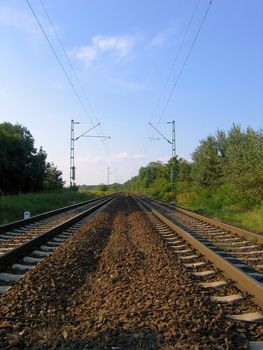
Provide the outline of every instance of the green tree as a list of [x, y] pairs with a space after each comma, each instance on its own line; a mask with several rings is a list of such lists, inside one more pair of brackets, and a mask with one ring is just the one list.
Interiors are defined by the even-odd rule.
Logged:
[[194, 152], [192, 156], [193, 160], [192, 173], [191, 175], [194, 181], [199, 185], [205, 187], [216, 186], [222, 183], [223, 171], [223, 164], [221, 150], [220, 150], [218, 141], [214, 136], [209, 136], [206, 140], [202, 140], [197, 148]]
[[28, 170], [25, 180], [25, 191], [29, 192], [35, 192], [40, 191], [44, 189], [44, 179], [46, 168], [46, 161], [47, 155], [45, 151], [44, 151], [42, 147], [40, 147], [40, 148], [32, 158], [31, 163], [27, 170]]
[[30, 190], [34, 186], [32, 178], [32, 171], [34, 167], [35, 156], [37, 151], [34, 147], [34, 140], [28, 129], [18, 124], [14, 125], [6, 122], [1, 124], [0, 125], [0, 142], [1, 146], [0, 153], [0, 185], [1, 191], [11, 193], [24, 192]]
[[192, 179], [191, 177], [191, 173], [192, 165], [191, 163], [182, 158], [181, 157], [178, 161], [177, 173], [176, 180], [179, 181], [183, 182], [190, 183]]
[[13, 125], [11, 123], [5, 122], [0, 125], [0, 193], [8, 193], [31, 192], [42, 191], [51, 177], [54, 185], [59, 186], [63, 183], [61, 176], [61, 172], [55, 168], [53, 164], [47, 163], [46, 162], [47, 155], [41, 146], [38, 151], [34, 146], [34, 140], [29, 130], [25, 127], [19, 124]]
[[55, 190], [63, 188], [64, 182], [62, 178], [62, 172], [59, 170], [57, 168], [53, 163], [49, 163], [49, 161], [46, 165], [45, 170], [43, 181], [43, 188], [46, 190]]
[[145, 167], [140, 168], [139, 172], [139, 176], [141, 184], [144, 188], [148, 188], [156, 179], [158, 176], [159, 178], [162, 173], [162, 168], [163, 166], [161, 162], [151, 162]]
[[263, 198], [263, 130], [256, 131], [248, 127], [246, 131], [242, 131], [240, 125], [234, 125], [228, 133], [227, 142], [225, 170], [225, 182], [232, 184], [243, 198], [249, 198], [256, 201], [261, 201]]
[[108, 188], [106, 184], [101, 183], [98, 187], [98, 190], [102, 192], [106, 192]]

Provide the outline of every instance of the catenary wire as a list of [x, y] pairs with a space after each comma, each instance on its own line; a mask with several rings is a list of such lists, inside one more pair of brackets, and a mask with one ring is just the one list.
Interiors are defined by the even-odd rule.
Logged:
[[[99, 125], [99, 128], [102, 135], [104, 135], [105, 134], [102, 126], [89, 99], [85, 90], [73, 65], [61, 40], [50, 16], [45, 5], [44, 4], [43, 0], [39, 0], [42, 7], [46, 15], [54, 33], [59, 44], [71, 70], [75, 78], [90, 109], [95, 119]], [[109, 156], [110, 152], [109, 153], [108, 145], [103, 142], [102, 143], [103, 147], [106, 154]], [[98, 136], [98, 133], [95, 129], [95, 132]], [[96, 124], [95, 123], [94, 124], [92, 120], [92, 125]]]
[[[84, 103], [77, 90], [73, 82], [62, 63], [51, 42], [48, 37], [48, 36], [39, 19], [37, 15], [31, 5], [29, 0], [26, 0], [27, 3], [40, 28], [49, 45], [65, 76], [73, 90], [75, 95], [81, 106], [91, 123], [93, 125], [95, 124], [89, 113], [86, 108]], [[72, 65], [61, 41], [49, 16], [45, 7], [41, 1], [41, 3], [44, 9], [56, 36], [58, 41], [67, 57], [69, 64], [70, 67], [75, 71]], [[76, 74], [72, 73], [74, 74], [77, 81], [81, 87], [84, 91], [84, 95], [90, 107], [94, 114], [96, 119], [98, 120], [95, 113], [94, 112], [85, 92], [80, 83], [79, 79]], [[107, 147], [103, 141], [103, 147], [107, 155], [110, 153]]]
[[76, 89], [74, 84], [72, 80], [68, 74], [60, 59], [55, 50], [51, 42], [48, 37], [48, 36], [39, 19], [37, 15], [31, 5], [29, 0], [26, 0], [27, 3], [40, 28], [50, 47], [65, 76], [73, 90], [75, 95], [79, 102], [86, 115], [87, 115], [92, 125], [94, 125], [94, 123], [83, 102], [77, 90]]
[[[157, 122], [157, 125], [159, 125], [166, 111], [173, 94], [176, 87], [177, 87], [178, 83], [188, 61], [192, 51], [200, 33], [208, 14], [214, 0], [210, 0], [209, 4], [204, 15], [196, 33], [194, 37], [191, 45], [185, 58], [181, 68], [171, 89], [167, 99], [162, 110], [160, 114], [160, 116]], [[195, 13], [197, 9], [198, 2], [195, 8], [192, 16], [187, 27], [186, 32], [189, 30], [191, 24]], [[150, 143], [150, 141], [148, 141], [145, 145], [143, 152], [143, 153], [147, 151], [146, 150]], [[186, 37], [187, 33], [186, 35], [185, 33], [185, 39]], [[181, 48], [178, 49], [181, 50]]]
[[195, 35], [191, 45], [186, 56], [181, 68], [177, 76], [174, 84], [169, 94], [166, 102], [163, 108], [161, 113], [157, 124], [159, 124], [164, 115], [166, 111], [173, 94], [175, 89], [176, 88], [184, 70], [191, 54], [195, 44], [197, 40], [208, 14], [213, 2], [213, 0], [210, 0], [209, 4], [202, 20]]
[[[95, 119], [99, 124], [100, 122], [89, 99], [85, 90], [71, 61], [61, 40], [48, 12], [47, 9], [44, 4], [43, 0], [39, 0], [42, 7], [46, 15], [54, 33], [59, 44], [65, 56], [71, 70], [86, 100], [88, 105], [94, 116]], [[102, 128], [100, 124], [100, 128], [102, 131], [104, 133]]]
[[196, 13], [199, 6], [201, 0], [198, 0], [196, 3], [188, 23], [183, 36], [182, 40], [178, 49], [176, 55], [170, 68], [162, 88], [158, 99], [156, 105], [152, 114], [152, 120], [153, 120], [155, 112], [160, 104], [165, 91], [168, 84], [171, 76], [175, 67], [182, 50], [185, 44], [187, 36], [191, 26]]

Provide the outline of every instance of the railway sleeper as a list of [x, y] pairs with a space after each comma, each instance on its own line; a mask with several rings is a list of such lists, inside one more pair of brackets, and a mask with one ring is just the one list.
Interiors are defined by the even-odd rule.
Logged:
[[[161, 230], [159, 229], [160, 225], [156, 226], [156, 219], [151, 221], [154, 226], [164, 239], [168, 242], [170, 247], [174, 248], [173, 252], [179, 254], [183, 252], [190, 253], [191, 251], [194, 255], [182, 256], [178, 256], [182, 261], [187, 259], [189, 256], [189, 260], [199, 258], [199, 256], [194, 254], [195, 249], [191, 249], [189, 244], [185, 244], [183, 239], [178, 242], [180, 245], [176, 247], [172, 245], [170, 236], [162, 234], [163, 226]], [[209, 263], [202, 261], [195, 261], [182, 264], [188, 269], [198, 269], [206, 266], [206, 269], [202, 271], [193, 271], [192, 274], [195, 278], [200, 278], [209, 279], [217, 276], [216, 271], [208, 268]], [[246, 312], [239, 314], [227, 314], [226, 317], [234, 321], [257, 322], [263, 321], [263, 314], [260, 312]], [[223, 256], [225, 260], [236, 261], [238, 257], [227, 256], [230, 254], [234, 254], [234, 252], [219, 251], [213, 244], [208, 241], [209, 236], [206, 232], [206, 238], [201, 237], [197, 234], [190, 232], [186, 232], [202, 242], [205, 246], [209, 246], [210, 249]], [[243, 295], [239, 293], [229, 293], [226, 291], [225, 295], [212, 295], [211, 300], [216, 303], [234, 303], [243, 301]], [[202, 288], [216, 290], [219, 288], [223, 290], [230, 284], [225, 279], [218, 279], [220, 280], [199, 282], [199, 284]], [[229, 244], [243, 244], [252, 243], [239, 238], [234, 237], [227, 233], [227, 238], [223, 240], [224, 243]], [[262, 349], [263, 347], [258, 347], [263, 344], [262, 342], [251, 342], [250, 347], [252, 349]], [[253, 278], [257, 277], [262, 279], [263, 274], [256, 272], [251, 272], [247, 274]], [[236, 263], [235, 266], [239, 268], [249, 268], [249, 266], [243, 263], [241, 264]], [[178, 239], [180, 236], [170, 228], [174, 232], [173, 239]], [[249, 259], [254, 261], [258, 261], [258, 257], [254, 257], [252, 258], [246, 258], [246, 262]], [[235, 255], [239, 256], [246, 255], [246, 251]], [[261, 254], [261, 249], [255, 252]], [[259, 245], [254, 246], [253, 248], [259, 248]], [[148, 216], [154, 215], [146, 212]], [[249, 250], [249, 245], [244, 248]], [[256, 253], [252, 252], [249, 255]]]

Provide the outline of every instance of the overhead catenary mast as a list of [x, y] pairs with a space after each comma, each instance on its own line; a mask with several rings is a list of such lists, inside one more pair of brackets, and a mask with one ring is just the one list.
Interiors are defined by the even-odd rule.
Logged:
[[75, 154], [75, 141], [79, 139], [81, 137], [88, 137], [97, 138], [110, 139], [111, 137], [112, 136], [96, 135], [87, 135], [87, 133], [94, 129], [101, 124], [99, 123], [95, 125], [91, 128], [77, 137], [75, 139], [74, 132], [74, 125], [76, 124], [80, 124], [80, 122], [76, 122], [73, 120], [71, 120], [71, 125], [70, 144], [70, 187], [72, 187], [76, 186], [75, 179], [75, 158], [74, 160]]
[[176, 180], [176, 147], [175, 130], [175, 122], [174, 120], [170, 122], [167, 122], [167, 124], [172, 124], [172, 162], [171, 175], [172, 189], [174, 200], [176, 199], [175, 178]]
[[70, 145], [70, 187], [76, 186], [75, 185], [75, 172], [74, 155], [74, 140], [75, 142], [74, 133], [74, 125], [77, 124], [81, 124], [78, 122], [73, 121], [75, 120], [71, 120], [71, 128]]
[[110, 176], [112, 173], [111, 171], [110, 173], [110, 168], [108, 165], [107, 170], [107, 184], [109, 187], [110, 180]]
[[163, 139], [167, 141], [172, 147], [172, 162], [171, 175], [171, 179], [173, 198], [175, 202], [176, 196], [175, 182], [176, 176], [176, 148], [175, 129], [175, 122], [174, 120], [170, 122], [167, 122], [167, 124], [172, 124], [172, 141], [170, 140], [165, 136], [150, 122], [149, 123], [149, 124], [158, 134], [162, 136], [162, 138], [151, 138], [151, 140], [157, 139], [158, 140]]

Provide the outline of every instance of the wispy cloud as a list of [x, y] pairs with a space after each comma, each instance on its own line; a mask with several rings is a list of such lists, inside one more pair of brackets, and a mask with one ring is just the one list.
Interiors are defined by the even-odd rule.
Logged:
[[85, 156], [87, 157], [77, 159], [78, 162], [85, 163], [98, 163], [108, 161], [113, 162], [117, 162], [125, 160], [138, 159], [143, 159], [144, 157], [144, 155], [140, 154], [129, 154], [129, 153], [125, 151], [123, 152], [115, 153], [110, 155], [109, 157], [103, 156]]
[[80, 47], [75, 53], [74, 56], [85, 63], [88, 68], [91, 64], [93, 62], [103, 55], [110, 55], [115, 59], [121, 59], [129, 55], [133, 50], [138, 43], [143, 40], [143, 36], [135, 34], [137, 35], [111, 36], [106, 36], [98, 35], [93, 37], [90, 45]]
[[132, 158], [137, 159], [143, 159], [145, 156], [142, 154], [136, 154], [132, 156], [134, 157]]
[[166, 28], [158, 33], [151, 39], [150, 44], [157, 47], [160, 46], [162, 46], [173, 38], [174, 40], [176, 37], [177, 33], [177, 29], [175, 25], [173, 23]]
[[55, 82], [52, 86], [53, 89], [57, 90], [61, 91], [59, 90], [64, 90], [65, 89], [65, 85], [59, 82]]
[[129, 156], [128, 152], [119, 152], [121, 153], [113, 154], [110, 155], [110, 159], [114, 160], [113, 159], [117, 160], [120, 159], [125, 159], [129, 158]]
[[146, 83], [143, 83], [129, 80], [119, 79], [115, 79], [114, 82], [117, 88], [117, 92], [122, 93], [126, 90], [131, 91], [141, 91], [145, 90], [146, 86]]
[[36, 24], [33, 18], [28, 14], [26, 12], [20, 11], [4, 5], [0, 6], [0, 23], [3, 25], [17, 29], [31, 34], [35, 33], [36, 29]]
[[[0, 4], [0, 25], [12, 28], [19, 31], [29, 35], [31, 37], [38, 39], [43, 36], [36, 21], [30, 11], [27, 12], [25, 11], [10, 7], [10, 6]], [[48, 22], [44, 18], [40, 18], [41, 22], [45, 29], [49, 37], [54, 38], [54, 32], [52, 28]]]

